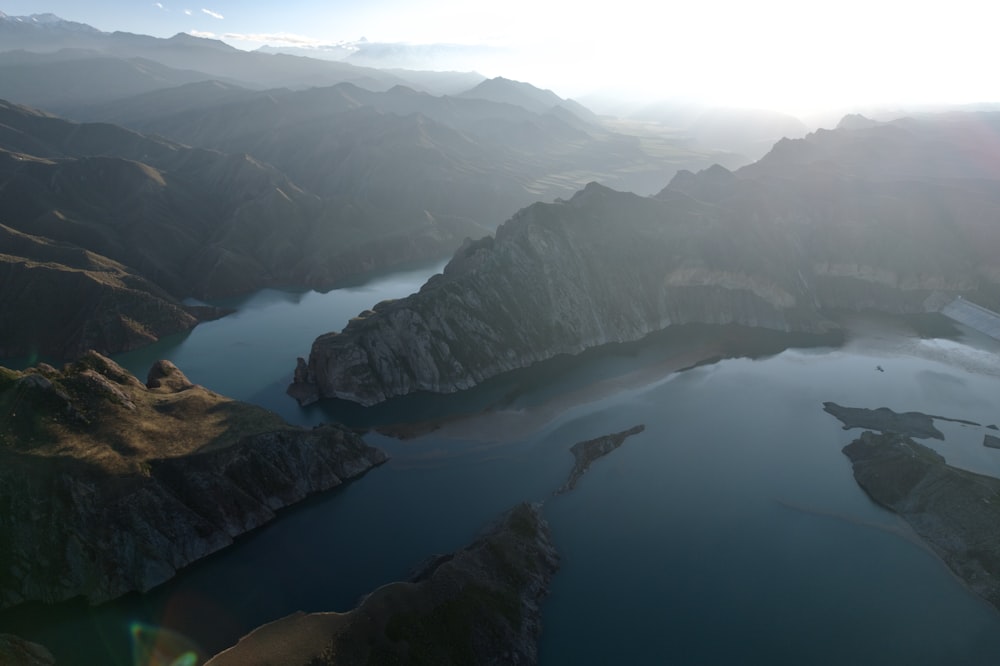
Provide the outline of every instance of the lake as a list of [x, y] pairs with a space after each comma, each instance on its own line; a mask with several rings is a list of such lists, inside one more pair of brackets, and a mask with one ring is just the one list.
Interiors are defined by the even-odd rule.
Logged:
[[[835, 342], [728, 328], [691, 327], [501, 378], [460, 396], [401, 399], [374, 411], [333, 404], [302, 409], [284, 395], [298, 356], [306, 356], [313, 339], [384, 298], [404, 297], [440, 268], [437, 264], [324, 294], [264, 291], [232, 304], [238, 313], [116, 360], [143, 377], [153, 359], [171, 358], [195, 383], [274, 409], [290, 421], [307, 425], [335, 416], [362, 426], [436, 418], [444, 425], [419, 437], [403, 441], [373, 432], [366, 439], [390, 452], [393, 460], [356, 482], [282, 512], [278, 521], [240, 539], [235, 547], [199, 562], [159, 589], [92, 609], [76, 604], [26, 607], [0, 617], [0, 628], [48, 645], [60, 664], [130, 664], [128, 628], [135, 621], [170, 628], [215, 653], [255, 626], [297, 610], [347, 610], [372, 588], [405, 576], [429, 556], [462, 547], [500, 513], [520, 500], [542, 501], [563, 559], [544, 607], [542, 664], [846, 664], [994, 664], [1000, 655], [1000, 614], [968, 592], [896, 516], [874, 505], [857, 486], [841, 448], [857, 435], [822, 410], [822, 402], [930, 413], [988, 424], [1000, 422], [1000, 359], [997, 342], [960, 328], [943, 338], [911, 319], [850, 317], [848, 338]], [[924, 441], [956, 465], [1000, 476], [1000, 452], [982, 447], [983, 428], [937, 421], [947, 441]], [[550, 497], [572, 468], [571, 444], [642, 423], [647, 428], [590, 469], [572, 493]], [[688, 368], [704, 356], [734, 357]]]

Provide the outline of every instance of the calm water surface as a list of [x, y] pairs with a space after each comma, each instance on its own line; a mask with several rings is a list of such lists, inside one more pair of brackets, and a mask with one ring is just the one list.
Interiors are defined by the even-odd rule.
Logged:
[[[544, 609], [542, 664], [942, 664], [983, 664], [1000, 662], [1000, 615], [964, 589], [895, 516], [873, 505], [855, 483], [841, 448], [855, 436], [820, 408], [822, 402], [920, 411], [989, 424], [1000, 421], [1000, 364], [995, 343], [966, 331], [957, 340], [922, 338], [900, 321], [858, 318], [849, 341], [839, 347], [793, 348], [752, 359], [734, 358], [668, 375], [667, 368], [705, 346], [704, 329], [598, 355], [497, 381], [465, 396], [397, 402], [380, 412], [353, 411], [356, 420], [403, 421], [431, 412], [491, 410], [453, 422], [417, 439], [401, 441], [373, 433], [367, 439], [391, 452], [392, 460], [362, 480], [284, 512], [279, 521], [241, 539], [236, 547], [200, 562], [160, 589], [90, 610], [71, 603], [53, 608], [30, 607], [0, 618], [0, 627], [48, 644], [62, 664], [129, 663], [127, 625], [138, 620], [176, 630], [215, 653], [254, 626], [297, 610], [347, 610], [375, 586], [403, 577], [429, 555], [461, 548], [498, 514], [519, 500], [546, 500], [545, 512], [564, 560]], [[319, 333], [341, 328], [348, 318], [383, 298], [405, 296], [439, 266], [321, 295], [264, 291], [242, 302], [238, 315], [197, 327], [190, 335], [117, 359], [142, 377], [153, 358], [171, 358], [193, 380], [220, 392], [268, 406], [294, 422], [309, 424], [326, 419], [331, 409], [300, 409], [283, 394], [295, 364]], [[567, 448], [577, 441], [639, 424], [647, 429], [593, 467], [571, 494], [550, 498], [573, 464]], [[927, 442], [954, 464], [1000, 476], [1000, 452], [982, 448], [982, 428], [936, 422], [948, 440]]]

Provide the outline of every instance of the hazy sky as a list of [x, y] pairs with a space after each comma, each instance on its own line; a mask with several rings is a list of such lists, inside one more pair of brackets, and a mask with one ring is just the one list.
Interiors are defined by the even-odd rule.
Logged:
[[211, 33], [240, 48], [255, 48], [262, 43], [329, 43], [366, 37], [371, 41], [430, 43], [487, 44], [499, 48], [502, 57], [468, 63], [467, 69], [524, 80], [573, 96], [599, 87], [639, 91], [653, 97], [680, 97], [722, 103], [801, 110], [847, 104], [1000, 101], [994, 68], [1000, 4], [987, 0], [908, 1], [886, 0], [690, 0], [655, 3], [626, 0], [594, 4], [555, 0], [507, 0], [500, 4], [464, 0], [285, 0], [276, 3], [241, 0], [201, 0], [197, 3], [135, 0], [0, 0], [0, 9], [9, 15], [49, 12], [101, 28], [167, 36], [180, 32]]

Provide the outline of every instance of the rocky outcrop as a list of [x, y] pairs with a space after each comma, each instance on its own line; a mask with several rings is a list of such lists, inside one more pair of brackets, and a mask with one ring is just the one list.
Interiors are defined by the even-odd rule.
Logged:
[[438, 559], [414, 581], [391, 583], [369, 594], [356, 609], [347, 613], [296, 614], [261, 627], [209, 661], [209, 666], [254, 665], [293, 666], [347, 664], [468, 664], [524, 665], [537, 663], [537, 641], [541, 631], [540, 602], [548, 594], [548, 584], [559, 563], [549, 529], [537, 505], [521, 504], [506, 513], [496, 524], [465, 549]]
[[875, 502], [902, 516], [968, 587], [1000, 610], [1000, 532], [995, 528], [1000, 520], [1000, 480], [948, 466], [940, 455], [902, 435], [865, 432], [843, 449], [852, 463], [856, 481]]
[[9, 634], [0, 634], [0, 662], [6, 666], [51, 666], [56, 664], [52, 654], [44, 647]]
[[45, 365], [20, 373], [0, 368], [0, 495], [0, 608], [32, 600], [54, 602], [80, 596], [95, 604], [135, 590], [145, 591], [169, 579], [181, 568], [232, 543], [234, 538], [273, 519], [277, 511], [311, 494], [333, 488], [385, 461], [387, 456], [344, 428], [328, 425], [309, 430], [292, 427], [267, 410], [227, 399], [192, 383], [170, 362], [155, 364], [147, 386], [109, 360], [93, 352], [61, 371]]

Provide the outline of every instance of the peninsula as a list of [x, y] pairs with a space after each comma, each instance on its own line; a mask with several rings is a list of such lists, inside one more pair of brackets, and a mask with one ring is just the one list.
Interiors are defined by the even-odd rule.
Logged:
[[330, 424], [309, 430], [291, 426], [268, 410], [229, 399], [192, 383], [171, 362], [155, 363], [145, 384], [108, 358], [92, 352], [60, 370], [44, 364], [19, 373], [0, 367], [0, 554], [0, 609], [29, 601], [56, 602], [80, 596], [95, 604], [135, 591], [146, 591], [170, 578], [181, 568], [232, 543], [234, 538], [273, 519], [277, 510], [360, 475], [388, 459], [385, 453], [368, 445], [347, 429]]
[[894, 433], [877, 434], [867, 431], [844, 448], [844, 452], [851, 461], [855, 480], [875, 502], [900, 515], [948, 566], [972, 590], [1000, 611], [1000, 532], [995, 528], [1000, 522], [1000, 479], [977, 474], [949, 466], [939, 454], [903, 435]]
[[212, 658], [205, 666], [246, 666], [267, 664], [285, 666], [331, 666], [338, 664], [533, 664], [537, 662], [537, 639], [541, 632], [540, 602], [548, 593], [548, 584], [558, 565], [558, 557], [538, 505], [520, 504], [503, 515], [495, 525], [464, 549], [435, 561], [436, 565], [413, 581], [387, 584], [367, 596], [356, 609], [346, 613], [295, 614], [258, 628], [233, 647]]

